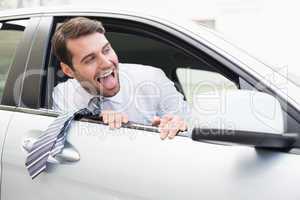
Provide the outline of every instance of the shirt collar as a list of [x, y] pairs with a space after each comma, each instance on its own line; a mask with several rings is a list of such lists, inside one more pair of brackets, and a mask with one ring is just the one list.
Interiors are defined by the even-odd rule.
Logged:
[[112, 101], [111, 102], [120, 104], [122, 102], [122, 98], [120, 97], [122, 97], [121, 93], [122, 89], [121, 91], [122, 87], [120, 83], [120, 89], [118, 93], [114, 96], [112, 97], [104, 97], [104, 100]]
[[[81, 91], [79, 91], [87, 102], [89, 102], [90, 99], [97, 96], [98, 95], [93, 95], [91, 94], [83, 88], [79, 82], [75, 79], [71, 79], [74, 81], [72, 81], [74, 88], [79, 88], [77, 89]], [[120, 84], [120, 89], [119, 91], [115, 96], [111, 97], [104, 97], [99, 95], [99, 97], [105, 101], [109, 101], [113, 103], [121, 104], [122, 102], [122, 93], [121, 95], [122, 89], [122, 84]]]

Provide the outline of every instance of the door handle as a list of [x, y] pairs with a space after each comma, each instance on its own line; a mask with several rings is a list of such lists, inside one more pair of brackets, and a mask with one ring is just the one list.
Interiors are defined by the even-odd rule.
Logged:
[[[76, 162], [80, 160], [80, 155], [78, 151], [67, 141], [66, 141], [63, 149], [61, 153], [59, 153], [54, 157], [53, 157], [50, 155], [47, 161], [47, 162], [55, 164], [62, 164]], [[37, 139], [32, 137], [28, 137], [23, 140], [22, 148], [27, 152], [29, 152], [32, 147], [34, 143]]]

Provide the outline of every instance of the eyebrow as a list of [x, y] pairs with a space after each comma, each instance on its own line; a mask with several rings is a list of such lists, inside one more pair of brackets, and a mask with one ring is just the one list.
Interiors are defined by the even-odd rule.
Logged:
[[[93, 55], [94, 55], [94, 52], [90, 53], [86, 55], [82, 58], [80, 62], [82, 62], [80, 63], [84, 62], [84, 60]], [[110, 46], [110, 42], [107, 42], [102, 48], [102, 50], [109, 46]]]
[[102, 48], [102, 50], [111, 45], [110, 42], [107, 42]]
[[83, 63], [84, 61], [85, 60], [89, 57], [94, 55], [93, 51], [92, 53], [90, 53], [82, 58], [80, 62]]

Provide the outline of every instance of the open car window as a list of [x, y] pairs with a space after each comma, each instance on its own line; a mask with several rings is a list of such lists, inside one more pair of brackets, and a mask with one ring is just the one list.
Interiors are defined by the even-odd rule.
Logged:
[[[188, 43], [178, 35], [174, 35], [166, 30], [135, 21], [107, 18], [94, 18], [102, 22], [106, 30], [106, 36], [118, 56], [121, 63], [130, 63], [148, 65], [161, 69], [171, 81], [173, 81], [177, 90], [182, 93], [189, 104], [196, 113], [193, 117], [194, 120], [203, 119], [208, 120], [219, 119], [212, 122], [208, 121], [204, 123], [214, 127], [223, 125], [218, 122], [227, 122], [230, 117], [241, 120], [239, 111], [245, 109], [241, 106], [250, 106], [247, 104], [238, 104], [240, 109], [236, 108], [234, 101], [240, 102], [234, 92], [229, 94], [233, 99], [230, 104], [233, 110], [228, 111], [226, 116], [226, 104], [222, 101], [226, 100], [223, 91], [239, 91], [243, 90], [240, 85], [240, 77], [230, 68], [216, 59], [211, 55], [203, 51]], [[65, 81], [69, 78], [64, 75], [60, 69], [59, 63], [52, 53], [51, 46], [49, 46], [48, 53], [47, 74], [44, 88], [46, 92], [42, 97], [42, 108], [52, 109], [52, 92], [54, 87], [60, 83]], [[54, 19], [54, 24], [52, 27], [52, 35], [57, 28], [67, 18], [59, 17]], [[242, 123], [234, 122], [238, 125], [243, 125], [243, 130], [248, 129], [247, 120], [243, 120]], [[255, 117], [252, 119], [258, 119], [258, 123], [260, 119]], [[209, 92], [211, 96], [206, 96]], [[252, 110], [248, 109], [248, 114]], [[205, 116], [208, 112], [209, 117]], [[238, 128], [242, 126], [235, 126]]]
[[0, 103], [1, 101], [6, 81], [10, 66], [13, 60], [15, 55], [16, 49], [23, 35], [25, 28], [27, 24], [28, 20], [11, 20], [9, 21], [0, 21]]
[[[163, 70], [169, 79], [173, 81], [177, 90], [186, 96], [179, 79], [176, 71], [183, 66], [197, 66], [199, 70], [215, 73], [225, 77], [232, 81], [234, 85], [238, 85], [238, 78], [229, 70], [224, 68], [224, 66], [220, 64], [216, 64], [216, 61], [209, 61], [204, 53], [195, 54], [195, 50], [184, 42], [179, 38], [173, 36], [165, 31], [143, 24], [138, 24], [134, 22], [119, 20], [119, 21], [106, 18], [100, 18], [106, 30], [106, 36], [118, 56], [121, 63], [130, 63], [147, 65], [159, 68]], [[53, 76], [48, 75], [47, 79], [54, 79], [54, 81], [46, 81], [53, 85], [47, 88], [48, 97], [50, 98], [54, 87], [58, 84], [67, 80], [68, 78], [61, 72], [57, 59], [50, 52], [48, 68], [48, 72], [52, 72]], [[52, 109], [52, 99], [46, 99], [44, 108]], [[53, 32], [65, 19], [58, 18], [55, 26], [53, 26]]]
[[196, 102], [197, 96], [202, 95], [210, 95], [215, 96], [222, 92], [224, 92], [228, 90], [236, 90], [238, 89], [237, 85], [233, 82], [229, 80], [219, 73], [207, 71], [199, 69], [196, 68], [198, 67], [188, 67], [184, 68], [177, 68], [176, 70], [176, 74], [186, 96], [186, 98], [190, 105], [192, 105]]

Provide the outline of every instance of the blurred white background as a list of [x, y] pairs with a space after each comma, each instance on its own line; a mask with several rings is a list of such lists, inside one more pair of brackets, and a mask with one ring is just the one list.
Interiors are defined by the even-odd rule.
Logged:
[[160, 15], [160, 14], [179, 17], [206, 23], [207, 25], [221, 33], [227, 38], [243, 49], [286, 75], [295, 81], [300, 85], [300, 29], [298, 21], [300, 17], [299, 4], [296, 0], [279, 0], [275, 1], [269, 0], [187, 0], [174, 2], [174, 0], [153, 0], [149, 1], [137, 0], [83, 0], [0, 0], [0, 9], [14, 9], [20, 7], [55, 6], [62, 5], [86, 5], [108, 8], [115, 8], [115, 9], [136, 11], [153, 15]]

